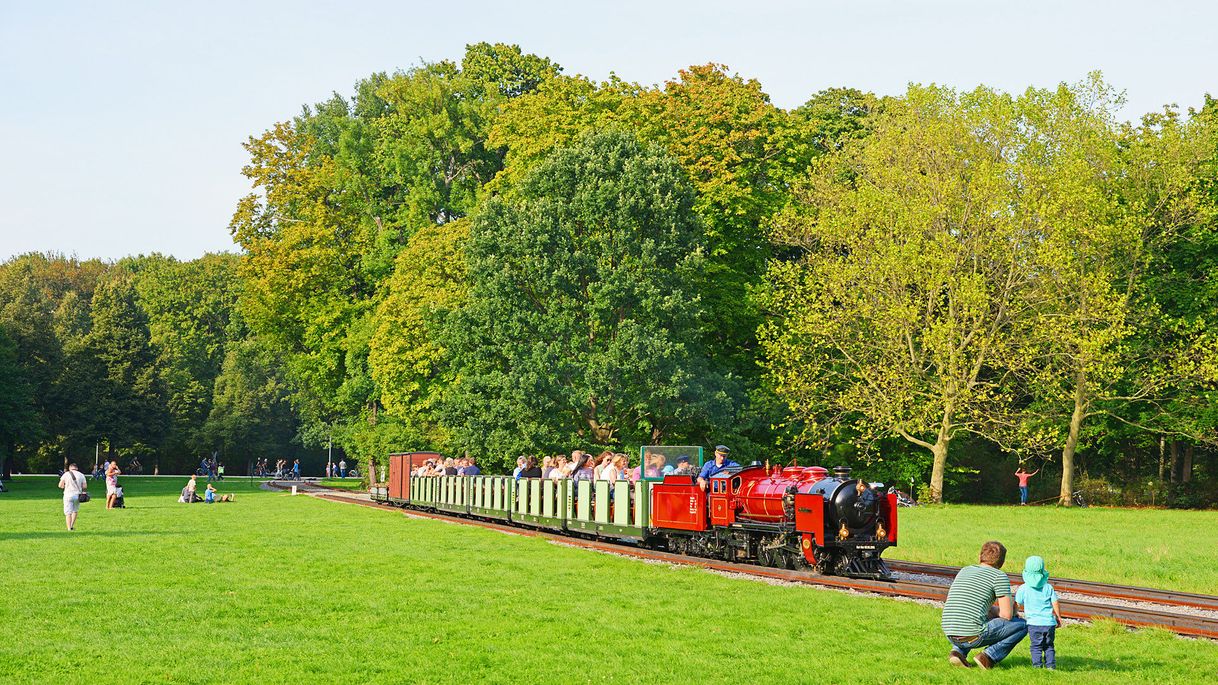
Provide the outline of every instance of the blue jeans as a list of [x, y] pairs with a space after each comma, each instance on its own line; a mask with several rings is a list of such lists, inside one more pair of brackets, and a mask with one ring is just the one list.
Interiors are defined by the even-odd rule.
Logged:
[[1019, 488], [1020, 494], [1021, 504], [1026, 504], [1028, 497], [1028, 486], [1022, 486]]
[[986, 647], [985, 652], [992, 662], [997, 663], [1004, 659], [1010, 652], [1028, 634], [1028, 627], [1023, 619], [1015, 618], [1008, 621], [1000, 618], [996, 618], [987, 622], [976, 639], [969, 641], [958, 641], [949, 636], [948, 640], [965, 658], [971, 650]]
[[1031, 648], [1031, 660], [1034, 667], [1041, 667], [1043, 658], [1043, 666], [1050, 669], [1055, 669], [1055, 650], [1054, 645], [1055, 627], [1049, 626], [1028, 626], [1028, 632]]

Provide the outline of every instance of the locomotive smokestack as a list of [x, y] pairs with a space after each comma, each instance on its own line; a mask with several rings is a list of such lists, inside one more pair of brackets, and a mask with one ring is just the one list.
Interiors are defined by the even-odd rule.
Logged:
[[844, 480], [848, 479], [851, 473], [851, 468], [843, 466], [836, 466], [833, 471], [835, 477], [840, 480]]

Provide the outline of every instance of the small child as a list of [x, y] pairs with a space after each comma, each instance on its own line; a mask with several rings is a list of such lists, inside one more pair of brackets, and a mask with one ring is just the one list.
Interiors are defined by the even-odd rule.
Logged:
[[210, 481], [207, 485], [205, 496], [205, 503], [210, 504], [215, 502], [215, 496], [217, 492]]
[[1048, 573], [1042, 558], [1038, 556], [1031, 556], [1027, 558], [1022, 576], [1024, 581], [1015, 594], [1015, 601], [1024, 614], [1028, 629], [1033, 666], [1056, 670], [1054, 640], [1056, 627], [1061, 626], [1061, 615], [1058, 597], [1052, 585], [1047, 583]]

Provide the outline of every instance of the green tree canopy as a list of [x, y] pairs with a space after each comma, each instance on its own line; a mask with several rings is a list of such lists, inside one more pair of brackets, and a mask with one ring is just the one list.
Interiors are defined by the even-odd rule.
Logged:
[[464, 306], [448, 319], [446, 330], [457, 378], [444, 407], [448, 422], [458, 431], [457, 442], [503, 460], [523, 450], [568, 449], [577, 445], [617, 445], [691, 436], [704, 440], [707, 428], [727, 420], [731, 405], [699, 342], [703, 316], [694, 285], [704, 261], [702, 228], [693, 211], [693, 194], [678, 164], [658, 146], [645, 146], [627, 132], [613, 130], [590, 135], [554, 153], [525, 178], [519, 191], [508, 199], [491, 199], [474, 219], [468, 246], [469, 297]]

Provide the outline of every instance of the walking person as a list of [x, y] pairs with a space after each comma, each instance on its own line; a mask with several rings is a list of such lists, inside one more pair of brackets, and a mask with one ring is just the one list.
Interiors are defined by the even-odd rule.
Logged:
[[347, 465], [344, 458], [340, 460], [338, 466], [339, 470], [340, 478], [346, 478], [347, 469]]
[[1024, 470], [1021, 465], [1017, 470], [1014, 475], [1018, 478], [1020, 494], [1020, 502], [1021, 506], [1026, 506], [1028, 498], [1028, 480], [1039, 472], [1039, 470], [1029, 473]]
[[294, 480], [300, 480], [300, 464], [299, 459], [295, 459], [293, 465], [292, 472]]
[[223, 463], [219, 462], [217, 466], [217, 472], [218, 480], [223, 481], [224, 477], [225, 468]]
[[[974, 657], [974, 663], [986, 671], [1003, 660], [1018, 643], [1027, 635], [1028, 629], [1024, 620], [1015, 617], [1012, 593], [1008, 576], [999, 570], [1005, 562], [1006, 547], [996, 541], [988, 541], [981, 547], [978, 564], [962, 568], [953, 580], [943, 609], [941, 628], [952, 646], [949, 656], [949, 663], [963, 667], [971, 667], [966, 658], [971, 650], [978, 650]], [[997, 600], [997, 612], [992, 608]]]
[[70, 463], [67, 471], [62, 474], [58, 484], [59, 488], [63, 490], [63, 509], [65, 514], [67, 530], [73, 531], [79, 509], [81, 495], [87, 493], [87, 478], [79, 472], [76, 463]]
[[118, 485], [117, 478], [121, 473], [116, 459], [109, 463], [109, 467], [106, 473], [106, 488], [107, 494], [106, 509], [112, 509], [117, 498]]

